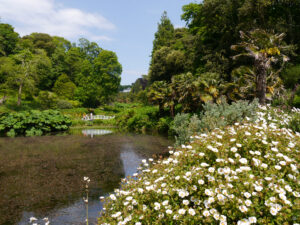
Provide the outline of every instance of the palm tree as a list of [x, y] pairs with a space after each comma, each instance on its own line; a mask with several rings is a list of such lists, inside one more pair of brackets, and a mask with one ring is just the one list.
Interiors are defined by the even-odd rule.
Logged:
[[[263, 105], [266, 103], [267, 79], [268, 77], [277, 80], [278, 76], [285, 64], [289, 59], [289, 57], [283, 53], [292, 51], [292, 46], [285, 45], [283, 42], [285, 35], [284, 33], [278, 34], [273, 34], [273, 32], [268, 32], [264, 30], [256, 29], [252, 31], [250, 31], [248, 35], [241, 31], [240, 30], [240, 34], [242, 42], [236, 45], [230, 46], [234, 50], [241, 51], [243, 52], [233, 57], [233, 60], [243, 56], [252, 58], [254, 62], [255, 89], [255, 97], [259, 98], [259, 103]], [[276, 71], [273, 65], [277, 63], [281, 63], [281, 64]]]

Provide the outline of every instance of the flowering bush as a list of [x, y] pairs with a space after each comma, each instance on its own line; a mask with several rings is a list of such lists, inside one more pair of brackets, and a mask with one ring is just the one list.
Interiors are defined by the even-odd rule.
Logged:
[[222, 225], [231, 224], [296, 224], [300, 222], [299, 207], [300, 187], [299, 165], [300, 135], [284, 127], [289, 121], [290, 116], [275, 111], [269, 112], [262, 106], [255, 123], [246, 123], [242, 124], [236, 123], [232, 126], [221, 129], [215, 129], [209, 133], [192, 136], [189, 144], [175, 150], [170, 150], [171, 157], [155, 162], [151, 159], [142, 161], [141, 173], [135, 174], [136, 178], [127, 178], [121, 188], [106, 198], [105, 209], [98, 220], [98, 224], [218, 224]]

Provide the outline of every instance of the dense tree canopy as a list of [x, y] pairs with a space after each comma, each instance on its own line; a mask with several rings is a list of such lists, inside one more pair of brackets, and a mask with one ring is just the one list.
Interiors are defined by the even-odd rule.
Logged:
[[83, 38], [80, 39], [78, 45], [72, 43], [62, 37], [53, 36], [43, 33], [34, 33], [20, 38], [11, 25], [0, 23], [0, 100], [0, 104], [10, 96], [18, 95], [18, 104], [20, 105], [24, 97], [34, 99], [40, 103], [42, 97], [45, 102], [47, 97], [56, 96], [55, 98], [72, 101], [76, 99], [80, 101], [83, 106], [96, 107], [100, 104], [108, 102], [118, 91], [120, 83], [122, 68], [115, 53], [110, 51], [104, 50], [95, 43]]

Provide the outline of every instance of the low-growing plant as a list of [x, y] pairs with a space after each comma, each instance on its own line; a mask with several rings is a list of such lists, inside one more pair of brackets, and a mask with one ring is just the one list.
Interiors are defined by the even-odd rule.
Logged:
[[13, 137], [13, 136], [20, 135], [32, 136], [41, 135], [51, 132], [64, 131], [68, 129], [71, 124], [69, 117], [65, 116], [58, 111], [52, 110], [39, 111], [37, 110], [32, 110], [30, 111], [26, 111], [15, 113], [5, 113], [0, 115], [0, 134]]
[[[215, 129], [210, 132], [193, 135], [189, 143], [169, 152], [171, 157], [156, 161], [152, 159], [142, 161], [141, 172], [132, 178], [126, 178], [120, 189], [116, 190], [105, 199], [105, 210], [98, 219], [98, 224], [184, 224], [218, 224], [222, 225], [233, 224], [241, 225], [252, 224], [271, 224], [294, 225], [299, 224], [299, 200], [300, 196], [299, 179], [299, 168], [300, 134], [296, 134], [289, 130], [280, 128], [285, 122], [277, 120], [262, 107], [255, 122], [236, 123], [231, 126]], [[182, 122], [185, 117], [181, 115]]]

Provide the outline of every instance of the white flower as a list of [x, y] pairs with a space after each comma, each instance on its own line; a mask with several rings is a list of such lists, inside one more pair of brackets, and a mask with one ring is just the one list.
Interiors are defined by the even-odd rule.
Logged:
[[161, 209], [160, 208], [160, 203], [156, 202], [153, 204], [155, 205], [154, 209], [157, 210]]
[[135, 225], [142, 225], [142, 223], [140, 222], [136, 222]]
[[33, 221], [37, 221], [37, 218], [33, 217], [30, 217], [29, 221], [30, 221], [31, 224]]
[[193, 216], [196, 214], [195, 210], [191, 208], [188, 210], [188, 213]]
[[239, 221], [238, 221], [237, 225], [250, 225], [250, 223], [247, 219], [243, 219]]
[[186, 172], [185, 176], [186, 175], [187, 176], [191, 176], [192, 173], [190, 172]]
[[180, 215], [184, 215], [186, 211], [185, 209], [179, 209], [178, 212]]
[[238, 161], [243, 164], [247, 164], [247, 159], [246, 158], [242, 158]]
[[282, 167], [278, 165], [277, 166], [276, 164], [275, 169], [280, 170]]
[[235, 153], [236, 151], [237, 153], [237, 148], [236, 147], [232, 147], [230, 150]]
[[271, 207], [270, 209], [270, 213], [274, 216], [277, 215], [278, 211], [275, 207]]
[[169, 202], [170, 201], [166, 200], [162, 202], [163, 207], [164, 206], [167, 206]]
[[252, 195], [248, 192], [245, 192], [244, 195], [246, 198], [250, 198], [251, 196]]
[[247, 131], [245, 133], [246, 136], [251, 136], [251, 133]]
[[251, 206], [252, 202], [252, 201], [248, 199], [248, 200], [245, 201], [246, 206], [249, 206], [247, 207]]
[[112, 200], [116, 200], [116, 196], [113, 194], [111, 194], [110, 197]]
[[242, 205], [243, 206], [239, 206], [240, 211], [244, 213], [248, 211], [248, 208], [246, 206]]
[[213, 173], [215, 170], [215, 168], [211, 167], [207, 170], [211, 173]]
[[205, 194], [209, 196], [212, 196], [213, 194], [213, 192], [209, 189], [205, 189]]
[[183, 200], [183, 204], [186, 205], [190, 204], [189, 203], [189, 201], [187, 200]]
[[199, 181], [198, 179], [198, 184], [203, 185], [204, 184], [204, 180], [200, 179]]
[[166, 211], [167, 214], [172, 214], [174, 212], [172, 210], [168, 209]]
[[248, 219], [251, 224], [253, 223], [257, 223], [257, 221], [256, 217], [249, 217]]
[[207, 217], [211, 214], [210, 213], [208, 210], [204, 210], [203, 213], [204, 216]]

